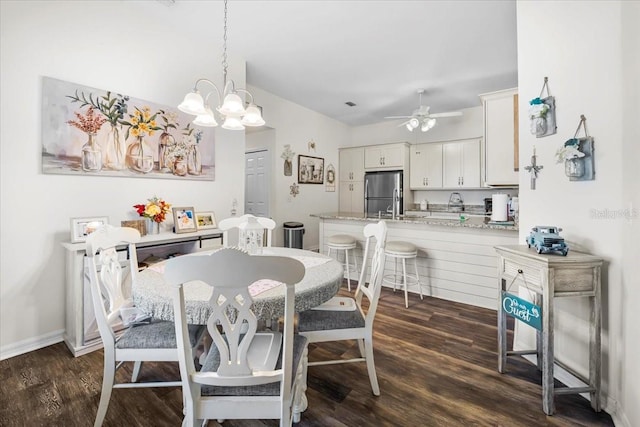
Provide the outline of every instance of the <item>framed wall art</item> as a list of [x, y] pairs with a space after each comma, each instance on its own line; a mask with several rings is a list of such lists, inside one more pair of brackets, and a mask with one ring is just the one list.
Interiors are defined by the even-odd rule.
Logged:
[[180, 233], [184, 233], [193, 232], [197, 231], [197, 228], [194, 210], [193, 207], [173, 207], [174, 227], [174, 232], [179, 234]]
[[71, 242], [74, 243], [85, 242], [88, 235], [95, 231], [99, 227], [108, 224], [108, 217], [91, 217], [75, 218], [71, 218]]
[[323, 158], [300, 155], [298, 157], [298, 184], [324, 184], [324, 160]]
[[197, 228], [199, 230], [209, 229], [213, 229], [217, 227], [217, 223], [215, 217], [214, 212], [196, 212], [195, 216], [196, 220]]
[[181, 112], [175, 107], [170, 107], [120, 94], [47, 77], [43, 77], [42, 94], [42, 169], [44, 174], [61, 174], [85, 176], [110, 176], [212, 181], [215, 177], [215, 132], [213, 128], [197, 128], [191, 122], [193, 117]]

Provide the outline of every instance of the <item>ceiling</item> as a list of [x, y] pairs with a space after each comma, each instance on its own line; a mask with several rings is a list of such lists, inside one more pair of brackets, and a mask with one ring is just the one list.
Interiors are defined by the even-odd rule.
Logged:
[[[417, 89], [424, 88], [423, 104], [431, 106], [431, 113], [451, 111], [480, 105], [478, 94], [517, 86], [516, 0], [384, 1], [314, 1], [308, 0], [266, 1], [230, 0], [228, 6], [228, 56], [244, 58], [247, 65], [247, 83], [352, 126], [376, 123], [389, 116], [410, 114], [418, 105]], [[223, 1], [160, 0], [171, 12], [172, 18], [190, 20], [195, 16], [204, 17], [204, 24], [192, 26], [195, 36], [218, 39], [222, 54]], [[353, 108], [344, 104], [349, 101], [355, 103]]]

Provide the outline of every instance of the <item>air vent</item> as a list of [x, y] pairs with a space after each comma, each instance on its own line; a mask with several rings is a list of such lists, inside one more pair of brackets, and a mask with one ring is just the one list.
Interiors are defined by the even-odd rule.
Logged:
[[345, 102], [345, 104], [351, 107], [353, 107], [357, 105], [353, 102], [349, 101], [347, 102]]

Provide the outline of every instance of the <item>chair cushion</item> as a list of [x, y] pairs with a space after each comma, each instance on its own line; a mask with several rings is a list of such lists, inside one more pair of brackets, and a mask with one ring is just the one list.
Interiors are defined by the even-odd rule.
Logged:
[[416, 252], [417, 249], [415, 245], [409, 242], [401, 241], [390, 241], [385, 243], [385, 252], [406, 253], [411, 253]]
[[[202, 385], [201, 390], [201, 396], [278, 396], [280, 393], [280, 381], [265, 384], [252, 386], [235, 386], [231, 387]], [[293, 353], [292, 386], [295, 382], [296, 368], [299, 364], [307, 344], [307, 339], [300, 335], [294, 334]], [[209, 353], [199, 372], [216, 371], [220, 363], [220, 358], [218, 348], [213, 344]], [[276, 369], [282, 368], [282, 347], [276, 365]]]
[[336, 234], [338, 235], [333, 235], [329, 237], [328, 242], [329, 244], [346, 245], [354, 244], [356, 243], [356, 239], [352, 236], [343, 234]]
[[360, 328], [365, 327], [365, 320], [360, 310], [346, 311], [316, 310], [308, 310], [298, 314], [298, 328], [299, 332], [306, 332], [324, 330]]
[[[150, 349], [157, 348], [177, 348], [175, 326], [173, 322], [154, 319], [150, 324], [140, 324], [129, 328], [121, 338], [116, 342], [116, 348], [123, 349], [127, 349], [146, 348]], [[189, 339], [192, 347], [195, 346], [206, 329], [205, 325], [188, 325], [189, 335]]]

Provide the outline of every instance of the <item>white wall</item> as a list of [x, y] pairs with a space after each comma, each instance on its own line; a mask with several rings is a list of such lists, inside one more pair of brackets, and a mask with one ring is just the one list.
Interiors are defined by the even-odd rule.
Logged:
[[[274, 194], [275, 200], [272, 207], [272, 216], [278, 225], [274, 233], [274, 245], [281, 246], [283, 241], [282, 223], [288, 221], [302, 222], [305, 226], [304, 243], [305, 249], [317, 249], [319, 244], [319, 219], [308, 215], [326, 212], [333, 212], [338, 210], [338, 192], [325, 192], [325, 185], [309, 184], [299, 184], [299, 193], [296, 197], [290, 196], [290, 186], [297, 181], [298, 154], [325, 158], [325, 169], [331, 164], [338, 170], [338, 152], [337, 148], [349, 144], [349, 127], [344, 124], [255, 87], [249, 87], [257, 104], [263, 107], [264, 118], [268, 126], [275, 131], [275, 150], [273, 154], [275, 183]], [[280, 157], [285, 144], [290, 144], [292, 150], [296, 153], [293, 162], [293, 176], [284, 176], [283, 167], [284, 160]], [[316, 144], [315, 151], [308, 149], [308, 143], [312, 139]]]
[[[637, 168], [638, 150], [638, 67], [639, 2], [611, 1], [576, 2], [572, 1], [541, 2], [519, 1], [517, 6], [519, 90], [521, 103], [520, 113], [520, 171], [529, 161], [534, 144], [537, 150], [539, 164], [544, 165], [535, 192], [529, 188], [529, 176], [525, 172], [520, 174], [521, 242], [529, 228], [538, 224], [552, 224], [562, 227], [572, 250], [586, 251], [605, 259], [603, 273], [603, 387], [609, 398], [607, 410], [612, 413], [618, 425], [640, 425], [640, 391], [638, 359], [640, 338], [635, 318], [640, 292], [638, 284], [638, 194], [640, 190]], [[588, 372], [587, 328], [588, 310], [587, 302], [579, 299], [568, 299], [556, 303], [556, 356], [584, 375]], [[555, 163], [554, 152], [575, 133], [581, 113], [586, 116], [589, 133], [595, 138], [595, 181], [571, 182], [564, 174], [563, 166]], [[528, 132], [527, 102], [538, 95], [545, 76], [549, 76], [550, 93], [556, 97], [558, 134], [538, 140]], [[532, 336], [520, 328], [517, 335], [517, 346], [531, 348]], [[627, 220], [617, 214], [607, 215], [607, 211], [625, 213], [636, 217]]]
[[[41, 86], [44, 75], [92, 87], [107, 89], [170, 106], [177, 105], [199, 76], [222, 82], [221, 69], [217, 55], [219, 37], [198, 41], [198, 50], [188, 36], [190, 23], [177, 22], [169, 29], [164, 23], [171, 21], [170, 9], [158, 2], [139, 1], [89, 2], [35, 1], [23, 2], [1, 1], [0, 5], [1, 33], [0, 55], [1, 95], [0, 250], [0, 356], [31, 346], [38, 346], [38, 340], [59, 341], [64, 328], [65, 294], [64, 251], [59, 243], [69, 240], [70, 217], [108, 216], [112, 224], [137, 216], [131, 206], [157, 194], [174, 205], [193, 206], [199, 210], [214, 210], [218, 216], [228, 216], [233, 198], [237, 198], [241, 210], [244, 199], [244, 133], [219, 130], [216, 134], [216, 182], [45, 175], [41, 174]], [[245, 69], [244, 61], [231, 61], [229, 72], [239, 85], [244, 87]]]

